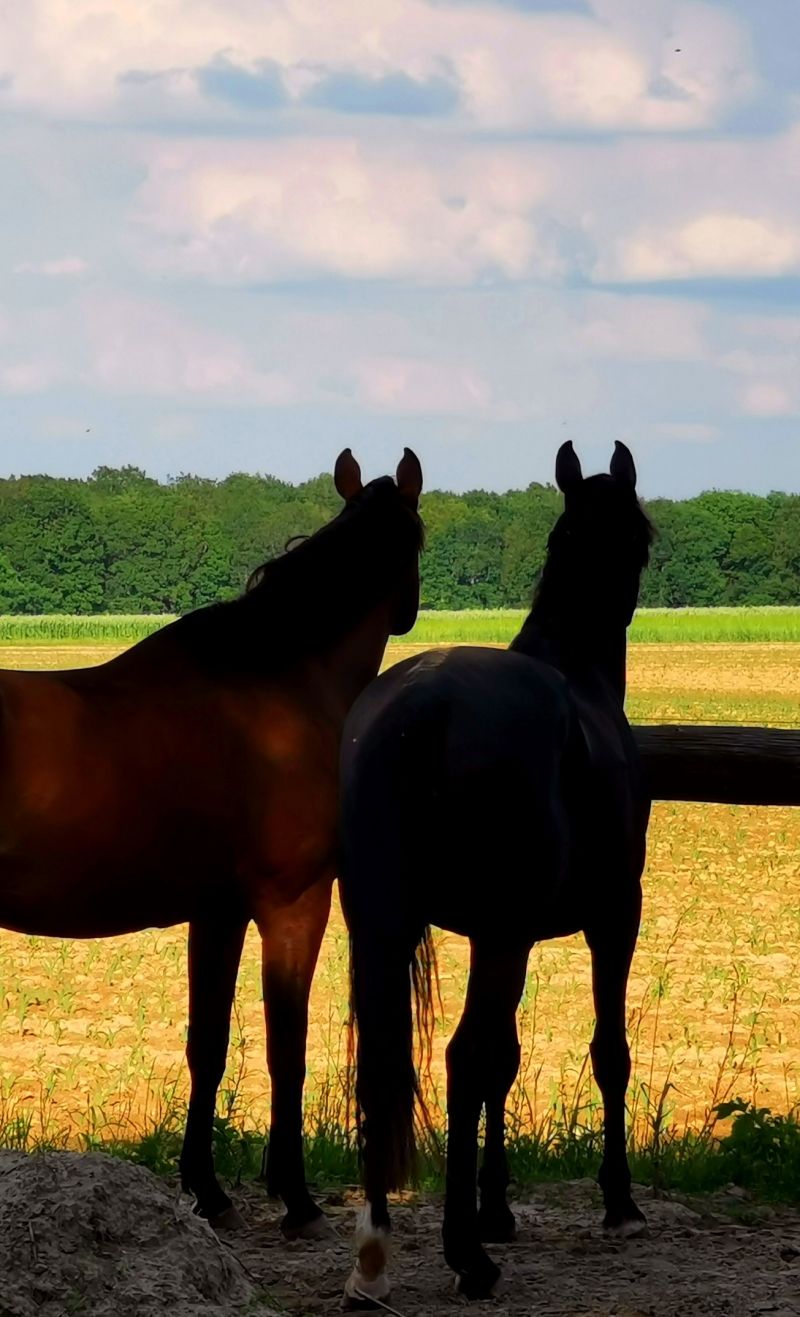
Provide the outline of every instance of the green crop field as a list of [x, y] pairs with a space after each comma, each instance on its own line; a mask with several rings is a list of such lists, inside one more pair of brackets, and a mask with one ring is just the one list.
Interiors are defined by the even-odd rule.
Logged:
[[[631, 641], [641, 643], [800, 643], [800, 607], [727, 608], [643, 609], [637, 612], [630, 634]], [[58, 644], [105, 644], [128, 645], [148, 635], [174, 619], [171, 615], [0, 615], [0, 646]], [[507, 644], [514, 637], [526, 615], [524, 610], [422, 611], [414, 628], [406, 639], [409, 644], [431, 645], [457, 643]]]
[[[800, 642], [800, 608], [773, 607], [755, 608], [737, 608], [642, 609], [637, 612], [630, 633], [630, 640], [635, 643], [715, 643]], [[422, 611], [414, 629], [407, 638], [408, 642], [433, 645], [447, 643], [508, 644], [519, 629], [526, 615], [525, 610], [466, 610], [461, 612]]]
[[127, 646], [153, 633], [175, 618], [168, 615], [128, 615], [120, 614], [76, 615], [59, 614], [49, 615], [0, 615], [0, 646], [67, 644], [82, 645], [109, 644]]

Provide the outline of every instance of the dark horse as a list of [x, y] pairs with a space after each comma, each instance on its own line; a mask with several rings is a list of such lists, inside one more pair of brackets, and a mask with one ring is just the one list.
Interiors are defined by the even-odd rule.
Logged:
[[301, 1122], [309, 989], [328, 915], [337, 855], [338, 754], [343, 721], [355, 697], [377, 673], [389, 634], [410, 630], [418, 610], [421, 525], [417, 510], [422, 477], [418, 459], [407, 449], [396, 474], [362, 485], [358, 465], [347, 448], [336, 461], [335, 484], [346, 505], [332, 521], [294, 550], [262, 566], [241, 598], [191, 612], [111, 661], [91, 669], [53, 673], [0, 672], [0, 926], [26, 933], [74, 938], [110, 936], [189, 921], [189, 1062], [191, 1094], [181, 1165], [182, 1182], [211, 1223], [236, 1224], [236, 1212], [214, 1176], [212, 1126], [217, 1088], [225, 1068], [232, 1000], [246, 927], [254, 919], [262, 936], [264, 996], [272, 1093], [270, 1138], [266, 1164], [268, 1188], [286, 1202], [285, 1233], [313, 1235], [324, 1230], [324, 1218], [305, 1187]]
[[[412, 1048], [411, 980], [417, 989], [417, 1018], [430, 1026], [432, 959], [429, 924], [469, 937], [472, 959], [464, 1014], [447, 1049], [448, 1148], [443, 1235], [445, 1257], [469, 1297], [489, 1296], [500, 1273], [480, 1244], [511, 1239], [515, 1222], [505, 1200], [508, 1177], [504, 1147], [504, 1103], [520, 1065], [516, 1018], [532, 944], [582, 930], [591, 949], [596, 1025], [590, 1053], [605, 1107], [605, 1152], [600, 1174], [608, 1229], [626, 1234], [643, 1229], [644, 1219], [631, 1198], [625, 1134], [625, 1097], [630, 1067], [625, 1028], [626, 985], [640, 920], [641, 885], [649, 807], [625, 713], [626, 639], [651, 541], [651, 526], [636, 497], [634, 461], [625, 445], [617, 444], [608, 474], [585, 479], [570, 443], [559, 450], [555, 474], [566, 506], [550, 536], [548, 554], [530, 614], [509, 651], [467, 647], [430, 652], [405, 661], [376, 680], [356, 702], [345, 725], [342, 753], [343, 864], [339, 880], [351, 938], [353, 1007], [358, 1034], [357, 1089], [367, 1205], [358, 1232], [358, 1263], [346, 1286], [347, 1303], [386, 1298], [387, 1191], [403, 1186], [413, 1165], [416, 1079]], [[477, 1178], [477, 1125], [485, 1107], [486, 1152]]]

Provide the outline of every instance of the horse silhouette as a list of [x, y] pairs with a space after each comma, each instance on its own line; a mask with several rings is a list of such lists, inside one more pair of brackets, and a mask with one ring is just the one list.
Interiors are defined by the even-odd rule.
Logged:
[[105, 664], [84, 671], [0, 673], [0, 925], [26, 933], [73, 938], [110, 936], [189, 921], [189, 1063], [192, 1091], [180, 1164], [183, 1186], [196, 1196], [198, 1211], [216, 1224], [236, 1224], [236, 1213], [214, 1175], [212, 1127], [217, 1089], [225, 1068], [232, 1000], [246, 926], [255, 919], [263, 945], [263, 982], [272, 1100], [266, 1171], [269, 1189], [286, 1202], [285, 1233], [319, 1234], [325, 1220], [306, 1189], [302, 1149], [302, 1102], [309, 989], [328, 915], [337, 851], [338, 752], [342, 725], [354, 698], [377, 673], [388, 637], [412, 627], [418, 607], [422, 526], [416, 510], [422, 479], [418, 460], [408, 448], [395, 473], [362, 486], [359, 466], [347, 448], [337, 459], [334, 480], [345, 506], [331, 522], [287, 554], [262, 566], [241, 598], [191, 612]]
[[[355, 703], [344, 726], [341, 776], [343, 847], [340, 887], [351, 940], [352, 999], [358, 1041], [356, 1090], [367, 1204], [357, 1233], [358, 1260], [345, 1291], [348, 1305], [386, 1299], [387, 1192], [406, 1183], [415, 1150], [414, 1104], [420, 1097], [413, 1056], [411, 978], [416, 989], [418, 1021], [430, 1041], [433, 961], [430, 924], [467, 936], [472, 948], [465, 1010], [447, 1049], [448, 1144], [443, 1249], [465, 1295], [489, 1296], [500, 1273], [480, 1244], [512, 1238], [515, 1221], [506, 1201], [508, 1178], [504, 1145], [504, 1103], [520, 1065], [516, 1015], [533, 943], [582, 931], [591, 950], [596, 1023], [590, 1054], [605, 1106], [605, 1150], [600, 1175], [608, 1229], [626, 1234], [643, 1228], [643, 1217], [631, 1199], [623, 1110], [630, 1066], [625, 1030], [625, 989], [640, 922], [642, 874], [649, 806], [631, 731], [624, 713], [626, 639], [651, 541], [651, 526], [636, 497], [636, 471], [629, 449], [617, 443], [608, 473], [585, 479], [570, 443], [559, 448], [555, 474], [566, 505], [550, 536], [547, 558], [528, 618], [508, 651], [468, 647], [428, 652], [399, 664], [372, 683]], [[481, 1109], [486, 1115], [485, 1158], [478, 1178], [477, 1139]]]

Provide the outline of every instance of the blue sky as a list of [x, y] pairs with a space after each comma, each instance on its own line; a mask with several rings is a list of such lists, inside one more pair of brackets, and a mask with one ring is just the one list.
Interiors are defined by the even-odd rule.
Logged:
[[551, 478], [555, 448], [569, 436], [590, 469], [606, 462], [616, 437], [634, 448], [644, 493], [684, 496], [709, 487], [800, 490], [800, 6], [795, 1], [549, 0], [274, 0], [28, 0], [6, 11], [0, 61], [0, 421], [3, 438], [0, 471], [86, 474], [99, 464], [137, 463], [156, 475], [263, 470], [294, 481], [330, 468], [338, 449], [350, 443], [370, 476], [394, 467], [404, 443], [419, 451], [429, 486], [505, 488]]

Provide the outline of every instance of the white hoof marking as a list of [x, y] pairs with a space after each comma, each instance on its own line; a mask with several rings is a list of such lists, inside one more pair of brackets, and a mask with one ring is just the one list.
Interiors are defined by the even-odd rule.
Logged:
[[387, 1299], [390, 1293], [390, 1284], [385, 1271], [373, 1279], [367, 1279], [356, 1264], [345, 1285], [345, 1298], [350, 1299], [380, 1301]]
[[368, 1201], [357, 1217], [355, 1240], [358, 1257], [353, 1270], [345, 1285], [345, 1302], [369, 1300], [381, 1304], [390, 1294], [390, 1285], [386, 1270], [389, 1254], [389, 1235], [387, 1229], [373, 1225], [371, 1207]]

